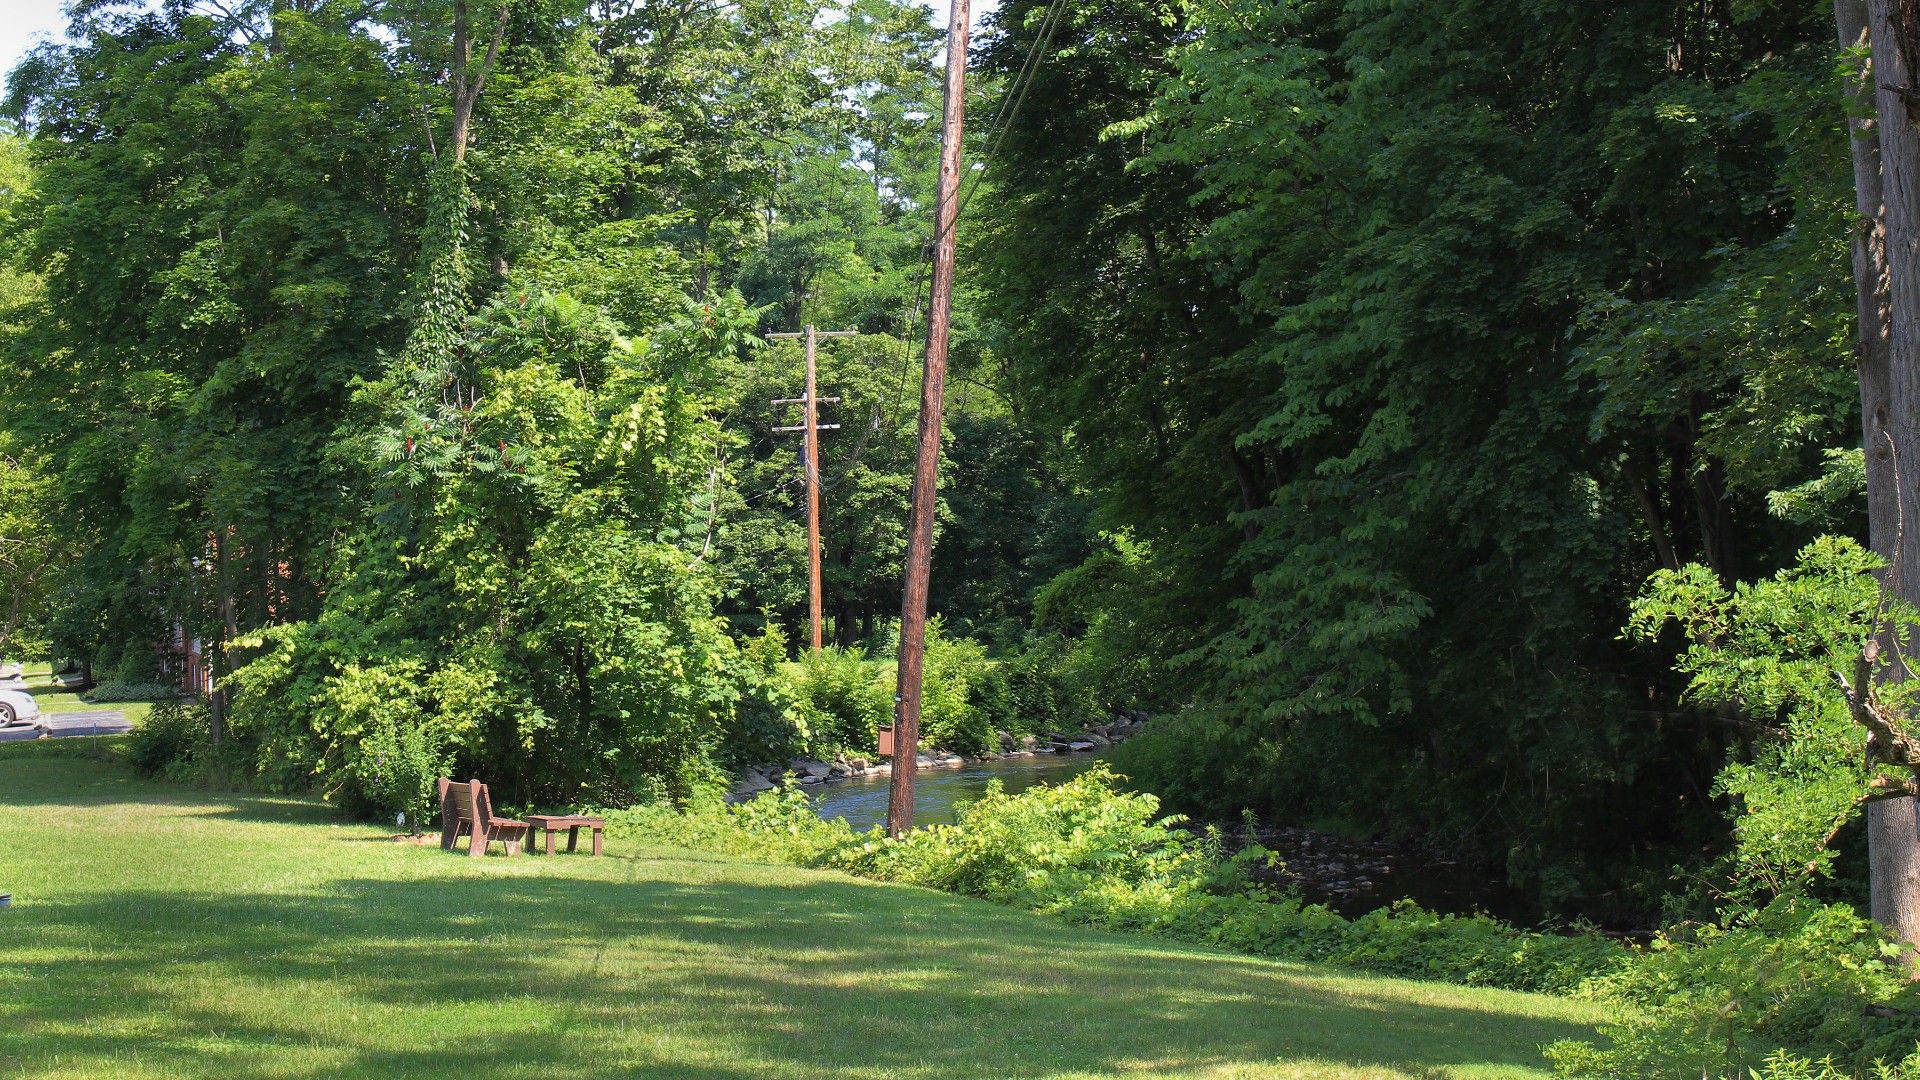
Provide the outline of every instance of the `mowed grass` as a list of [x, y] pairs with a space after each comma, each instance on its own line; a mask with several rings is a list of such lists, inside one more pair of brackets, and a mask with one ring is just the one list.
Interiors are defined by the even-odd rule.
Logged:
[[79, 693], [55, 685], [52, 680], [51, 664], [44, 662], [24, 664], [22, 673], [27, 684], [26, 691], [35, 698], [44, 714], [65, 714], [95, 712], [123, 712], [127, 719], [137, 724], [146, 717], [152, 707], [152, 702], [128, 702], [93, 704], [82, 700]]
[[1542, 1074], [1541, 1043], [1591, 1034], [1595, 1007], [1544, 997], [1366, 977], [1096, 932], [937, 892], [613, 842], [606, 855], [474, 859], [392, 842], [388, 830], [338, 822], [315, 800], [212, 795], [141, 782], [89, 739], [0, 746], [0, 890], [14, 892], [14, 910], [0, 913], [0, 1077], [230, 1077], [395, 1076], [764, 1078], [769, 1077], [1522, 1077]]

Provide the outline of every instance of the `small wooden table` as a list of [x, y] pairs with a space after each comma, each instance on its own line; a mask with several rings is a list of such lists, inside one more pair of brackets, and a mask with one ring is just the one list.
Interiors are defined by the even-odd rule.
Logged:
[[[545, 854], [554, 855], [555, 832], [560, 829], [568, 829], [569, 835], [566, 851], [571, 852], [576, 850], [578, 832], [581, 827], [591, 828], [592, 855], [598, 858], [602, 853], [602, 835], [605, 824], [604, 819], [580, 815], [529, 815], [524, 819], [532, 829], [545, 831]], [[530, 843], [529, 851], [536, 850]]]

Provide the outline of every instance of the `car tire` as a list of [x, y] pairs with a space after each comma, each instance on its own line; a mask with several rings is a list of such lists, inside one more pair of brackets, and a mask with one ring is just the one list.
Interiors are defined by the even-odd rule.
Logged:
[[11, 704], [4, 702], [0, 702], [0, 728], [11, 726], [18, 722], [15, 710]]

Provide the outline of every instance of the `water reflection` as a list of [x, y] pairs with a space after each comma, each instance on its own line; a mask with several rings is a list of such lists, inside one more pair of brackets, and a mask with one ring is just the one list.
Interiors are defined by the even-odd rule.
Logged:
[[[1100, 755], [1092, 753], [1039, 754], [973, 763], [958, 767], [922, 770], [916, 775], [914, 823], [920, 825], [954, 822], [956, 804], [978, 800], [992, 780], [999, 780], [1010, 794], [1044, 783], [1059, 783], [1089, 768]], [[808, 789], [822, 818], [844, 817], [857, 831], [884, 824], [889, 796], [890, 777], [873, 775], [821, 784]]]

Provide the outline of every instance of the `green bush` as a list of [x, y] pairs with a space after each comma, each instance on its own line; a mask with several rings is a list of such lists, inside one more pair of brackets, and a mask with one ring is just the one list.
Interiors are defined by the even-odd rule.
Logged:
[[790, 666], [790, 685], [811, 749], [824, 754], [834, 749], [870, 753], [875, 750], [877, 728], [891, 720], [893, 690], [882, 680], [880, 666], [869, 662], [863, 649], [830, 646], [816, 653], [810, 651], [798, 664]]
[[702, 806], [681, 814], [652, 807], [612, 813], [610, 831], [746, 857], [806, 866], [837, 868], [871, 878], [922, 885], [1021, 906], [1084, 924], [1218, 946], [1272, 958], [1323, 961], [1393, 974], [1535, 991], [1568, 992], [1625, 961], [1630, 951], [1604, 938], [1521, 931], [1484, 916], [1437, 915], [1406, 903], [1351, 920], [1323, 907], [1245, 887], [1245, 865], [1271, 856], [1255, 847], [1227, 859], [1214, 835], [1185, 832], [1177, 818], [1160, 817], [1154, 796], [1118, 791], [1114, 774], [1099, 765], [1067, 782], [1008, 795], [996, 790], [960, 810], [956, 825], [921, 828], [896, 841], [877, 829], [857, 834], [842, 820], [822, 821], [799, 789], [789, 788], [734, 807]]
[[1123, 530], [1101, 533], [1094, 551], [1078, 566], [1061, 573], [1035, 593], [1034, 626], [1066, 636], [1073, 644], [1065, 654], [1068, 664], [1064, 669], [1101, 713], [1137, 708], [1160, 710], [1176, 705], [1194, 689], [1194, 664], [1180, 670], [1160, 659], [1186, 651], [1180, 640], [1183, 633], [1170, 618], [1180, 607], [1167, 599], [1184, 594], [1190, 586], [1167, 576], [1167, 560], [1155, 560], [1150, 544]]
[[335, 728], [354, 737], [345, 770], [336, 776], [336, 796], [349, 784], [354, 789], [346, 803], [363, 800], [400, 823], [417, 830], [434, 805], [436, 779], [452, 772], [455, 732], [450, 730], [447, 712], [431, 713], [425, 708], [426, 688], [420, 664], [396, 662], [375, 667], [349, 666], [331, 685], [327, 701]]
[[1520, 930], [1486, 915], [1435, 914], [1407, 900], [1349, 920], [1326, 908], [1292, 899], [1242, 895], [1219, 899], [1206, 916], [1207, 927], [1193, 939], [1249, 953], [1281, 959], [1316, 960], [1395, 975], [1534, 992], [1568, 994], [1624, 961], [1629, 952], [1617, 943], [1600, 936]]
[[931, 825], [880, 845], [866, 844], [836, 853], [830, 864], [865, 876], [925, 886], [1042, 911], [1066, 911], [1077, 896], [1101, 884], [1168, 894], [1202, 891], [1214, 881], [1209, 872], [1219, 855], [1217, 844], [1178, 829], [1180, 818], [1160, 818], [1154, 796], [1118, 792], [1105, 766], [1098, 766], [1059, 785], [1034, 787], [1018, 795], [1007, 795], [995, 785], [978, 801], [959, 807], [955, 825]]
[[[1588, 990], [1623, 1006], [1603, 1030], [1608, 1046], [1563, 1041], [1548, 1051], [1563, 1076], [1678, 1075], [1748, 1079], [1751, 1074], [1778, 1077], [1866, 1076], [1879, 1063], [1909, 1058], [1920, 1036], [1920, 1018], [1911, 1015], [1916, 995], [1889, 961], [1899, 955], [1884, 931], [1849, 908], [1788, 897], [1728, 926], [1697, 926], [1662, 934], [1636, 963], [1618, 968]], [[1892, 1017], [1862, 1017], [1869, 1003], [1894, 1005]]]
[[722, 764], [736, 766], [784, 761], [808, 751], [813, 733], [808, 721], [810, 710], [803, 704], [793, 680], [785, 676], [787, 639], [784, 629], [770, 619], [759, 636], [747, 640], [740, 649], [740, 696], [721, 736], [719, 757]]
[[1050, 634], [1032, 638], [1015, 654], [995, 667], [979, 689], [982, 703], [998, 727], [1019, 734], [1053, 730], [1070, 731], [1100, 717], [1094, 696], [1079, 677], [1075, 645], [1060, 635]]
[[177, 698], [179, 693], [176, 687], [157, 683], [130, 683], [113, 680], [101, 683], [82, 697], [84, 701], [95, 704], [124, 702], [161, 701]]
[[985, 647], [969, 639], [947, 635], [941, 619], [936, 618], [928, 623], [923, 668], [923, 684], [920, 729], [923, 744], [975, 756], [998, 748], [994, 715], [980, 702], [993, 665], [987, 660]]
[[[869, 754], [875, 751], [875, 730], [892, 719], [894, 688], [889, 669], [860, 648], [830, 647], [784, 665], [772, 659], [785, 653], [786, 636], [771, 623], [763, 634], [743, 645], [743, 689], [734, 722], [722, 738], [722, 757], [732, 764], [778, 761], [804, 752], [823, 757], [835, 751]], [[999, 749], [997, 734], [1001, 729], [1016, 734], [1078, 727], [1096, 717], [1091, 698], [1072, 671], [1073, 646], [1055, 635], [1038, 638], [1034, 647], [1005, 660], [993, 660], [980, 642], [948, 633], [938, 617], [927, 628], [921, 721], [921, 744], [975, 756]]]
[[[139, 686], [163, 685], [160, 657], [149, 642], [131, 643], [125, 648], [117, 662], [111, 666], [103, 665], [96, 660], [95, 670], [110, 672], [102, 683], [121, 683]], [[166, 687], [167, 693], [175, 693], [174, 688]]]
[[183, 782], [193, 779], [197, 768], [209, 756], [211, 728], [208, 710], [203, 706], [183, 704], [175, 699], [156, 703], [145, 719], [132, 731], [128, 741], [128, 760], [135, 770], [147, 777]]
[[1865, 1071], [1842, 1069], [1829, 1055], [1816, 1060], [1795, 1055], [1788, 1051], [1780, 1050], [1772, 1053], [1742, 1080], [1856, 1080], [1863, 1077], [1869, 1080], [1907, 1080], [1920, 1075], [1920, 1050], [1896, 1063], [1877, 1061]]

